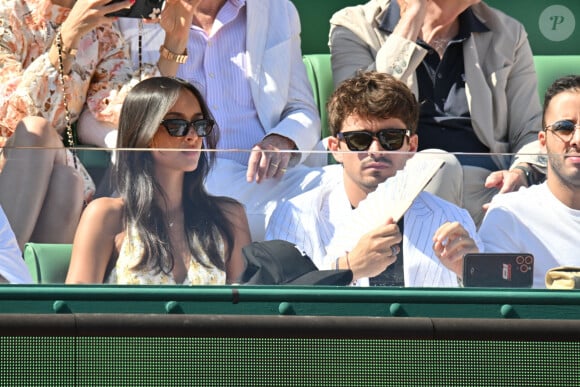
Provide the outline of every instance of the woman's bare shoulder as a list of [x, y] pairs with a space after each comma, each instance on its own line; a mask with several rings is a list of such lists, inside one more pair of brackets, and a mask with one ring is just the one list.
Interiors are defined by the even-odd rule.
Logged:
[[103, 197], [91, 201], [83, 212], [83, 216], [93, 221], [101, 222], [103, 226], [120, 225], [124, 209], [124, 201], [120, 198]]
[[216, 197], [217, 203], [219, 207], [224, 213], [228, 217], [237, 217], [241, 215], [245, 215], [245, 207], [241, 203], [234, 199], [227, 197]]

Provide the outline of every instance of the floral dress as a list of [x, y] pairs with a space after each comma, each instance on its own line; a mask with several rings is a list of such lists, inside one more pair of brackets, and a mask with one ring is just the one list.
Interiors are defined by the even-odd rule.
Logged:
[[[129, 227], [122, 243], [116, 263], [104, 283], [113, 284], [138, 285], [177, 285], [171, 273], [158, 272], [155, 268], [134, 269], [135, 265], [140, 261], [144, 253], [144, 247], [136, 231], [135, 227]], [[180, 285], [222, 285], [226, 284], [226, 273], [213, 265], [207, 256], [204, 255], [196, 259], [192, 256], [190, 262], [186, 278]], [[222, 242], [220, 245], [220, 252], [224, 255], [224, 248], [223, 239], [219, 238]], [[204, 264], [200, 263], [200, 259]]]
[[[0, 149], [12, 134], [18, 122], [26, 116], [40, 116], [46, 118], [59, 133], [63, 133], [66, 127], [63, 88], [57, 68], [51, 64], [48, 54], [59, 27], [67, 19], [70, 9], [52, 4], [51, 0], [0, 0]], [[70, 73], [64, 77], [71, 120], [76, 122], [83, 108], [88, 108], [97, 120], [117, 124], [122, 102], [127, 92], [139, 79], [135, 74], [142, 74], [141, 78], [159, 75], [158, 68], [149, 65], [138, 73], [134, 71], [122, 38], [118, 30], [111, 26], [102, 26], [84, 35], [80, 40], [76, 57]]]

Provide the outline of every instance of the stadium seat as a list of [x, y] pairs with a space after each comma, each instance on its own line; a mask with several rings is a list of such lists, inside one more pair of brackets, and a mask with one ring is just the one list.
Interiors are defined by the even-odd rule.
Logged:
[[332, 72], [330, 58], [330, 54], [311, 54], [303, 56], [303, 60], [306, 67], [308, 76], [313, 90], [314, 98], [320, 114], [322, 130], [321, 129], [322, 138], [329, 136], [330, 132], [328, 125], [328, 119], [326, 109], [326, 104], [334, 89]]
[[24, 248], [24, 260], [35, 283], [42, 284], [47, 284], [64, 283], [67, 275], [72, 249], [72, 244], [55, 244], [27, 243]]
[[565, 75], [576, 74], [580, 74], [580, 55], [535, 55], [534, 60], [538, 81], [538, 90], [542, 104], [546, 89], [558, 78]]

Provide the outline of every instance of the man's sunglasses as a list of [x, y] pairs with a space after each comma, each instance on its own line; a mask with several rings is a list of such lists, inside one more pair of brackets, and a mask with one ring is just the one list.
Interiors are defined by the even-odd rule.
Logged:
[[580, 124], [575, 124], [574, 122], [567, 120], [561, 120], [553, 123], [549, 125], [545, 126], [545, 130], [549, 130], [553, 132], [556, 136], [562, 140], [562, 141], [567, 142], [571, 141], [574, 135], [575, 130], [578, 129], [580, 130]]
[[194, 129], [197, 136], [200, 137], [205, 137], [209, 135], [212, 131], [215, 124], [215, 121], [211, 119], [200, 119], [192, 121], [191, 122], [183, 119], [166, 119], [161, 121], [161, 125], [165, 127], [170, 135], [174, 137], [181, 137], [186, 136], [189, 132], [191, 127]]
[[411, 131], [407, 129], [386, 128], [388, 129], [382, 129], [375, 133], [368, 131], [357, 131], [341, 132], [337, 134], [337, 138], [346, 142], [348, 148], [352, 151], [365, 151], [369, 149], [374, 139], [376, 138], [383, 149], [390, 151], [398, 150], [403, 146], [405, 138], [411, 136]]

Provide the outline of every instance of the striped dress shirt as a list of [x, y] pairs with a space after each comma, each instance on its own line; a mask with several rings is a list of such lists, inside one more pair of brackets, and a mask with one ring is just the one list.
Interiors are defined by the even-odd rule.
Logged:
[[[279, 205], [271, 216], [266, 233], [266, 239], [281, 239], [290, 241], [300, 247], [308, 254], [319, 269], [332, 269], [336, 258], [353, 248], [351, 242], [353, 234], [359, 237], [369, 230], [353, 230], [349, 223], [352, 209], [345, 192], [343, 184], [332, 184], [319, 187], [295, 197]], [[405, 287], [456, 287], [458, 283], [456, 275], [442, 264], [434, 253], [432, 247], [433, 243], [432, 238], [435, 232], [443, 223], [457, 221], [463, 225], [481, 250], [482, 244], [477, 234], [475, 225], [467, 211], [426, 192], [421, 192], [404, 216], [404, 229], [403, 242]], [[358, 286], [368, 286], [368, 278], [357, 280]]]

